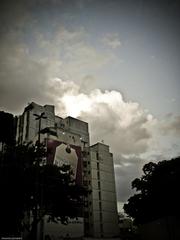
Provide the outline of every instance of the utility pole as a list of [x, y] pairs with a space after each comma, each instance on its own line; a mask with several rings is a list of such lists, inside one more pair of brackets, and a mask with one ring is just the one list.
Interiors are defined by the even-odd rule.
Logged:
[[40, 139], [41, 125], [41, 119], [45, 119], [48, 117], [44, 116], [45, 114], [43, 111], [40, 115], [36, 114], [32, 114], [37, 117], [34, 119], [39, 121], [38, 134], [38, 147], [40, 147]]
[[[38, 168], [36, 174], [36, 184], [35, 201], [34, 218], [34, 239], [37, 240], [38, 240], [37, 233], [38, 214], [38, 199], [39, 183], [39, 179]], [[40, 159], [40, 155], [39, 157], [40, 152], [41, 136], [40, 137], [41, 131], [41, 121], [42, 119], [46, 119], [48, 117], [46, 117], [44, 112], [43, 111], [40, 115], [36, 114], [32, 114], [37, 118], [34, 119], [39, 121], [38, 128], [38, 141], [37, 145], [38, 144], [37, 148], [38, 154], [37, 163], [37, 169], [38, 167], [39, 167]], [[42, 190], [41, 192], [41, 196], [40, 205], [43, 205], [42, 204]], [[40, 211], [41, 209], [42, 206], [40, 206]], [[43, 187], [42, 185], [41, 187]]]

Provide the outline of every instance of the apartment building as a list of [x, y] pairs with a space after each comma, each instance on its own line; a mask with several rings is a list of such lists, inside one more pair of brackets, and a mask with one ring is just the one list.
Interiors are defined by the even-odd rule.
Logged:
[[[18, 118], [16, 139], [17, 143], [30, 142], [36, 142], [40, 137], [40, 141], [46, 144], [47, 148], [51, 149], [51, 153], [47, 158], [48, 163], [59, 165], [64, 164], [70, 164], [73, 168], [76, 184], [83, 184], [88, 190], [88, 196], [84, 199], [83, 216], [84, 222], [83, 227], [84, 231], [83, 236], [100, 237], [113, 237], [118, 235], [118, 221], [117, 206], [115, 186], [113, 160], [113, 155], [109, 151], [109, 146], [102, 143], [98, 143], [90, 147], [88, 124], [81, 120], [71, 117], [62, 118], [55, 115], [55, 109], [53, 105], [46, 105], [42, 106], [33, 102], [25, 108], [23, 113]], [[44, 118], [41, 119], [41, 125], [37, 119], [35, 118], [44, 112]]]

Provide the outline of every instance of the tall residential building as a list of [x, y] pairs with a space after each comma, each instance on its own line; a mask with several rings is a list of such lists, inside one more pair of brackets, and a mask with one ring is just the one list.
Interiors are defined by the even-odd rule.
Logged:
[[40, 115], [43, 111], [46, 118], [41, 120], [40, 139], [41, 141], [46, 143], [47, 148], [51, 149], [51, 153], [47, 158], [47, 162], [58, 165], [64, 164], [70, 164], [73, 168], [75, 179], [77, 184], [83, 184], [88, 190], [88, 195], [84, 201], [83, 213], [84, 223], [84, 236], [101, 237], [113, 237], [118, 235], [118, 220], [116, 196], [113, 163], [113, 157], [109, 150], [109, 146], [102, 143], [98, 143], [90, 147], [88, 127], [88, 123], [72, 117], [63, 118], [56, 116], [54, 106], [50, 105], [41, 106], [33, 102], [24, 109], [23, 114], [18, 117], [17, 129], [17, 133], [16, 137], [17, 143], [30, 142], [37, 142], [39, 131], [39, 123], [35, 120], [36, 116], [34, 115]]
[[94, 225], [93, 230], [93, 235], [96, 237], [112, 237], [118, 235], [118, 226], [117, 205], [115, 185], [114, 171], [113, 160], [113, 155], [109, 151], [109, 146], [102, 143], [98, 143], [90, 147], [91, 163], [92, 199], [93, 224]]

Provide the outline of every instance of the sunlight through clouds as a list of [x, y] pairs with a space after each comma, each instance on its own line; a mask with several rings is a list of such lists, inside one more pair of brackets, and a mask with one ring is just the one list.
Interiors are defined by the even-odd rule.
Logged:
[[124, 100], [120, 92], [113, 90], [111, 91], [107, 90], [103, 91], [99, 89], [94, 89], [85, 94], [79, 85], [71, 81], [64, 81], [61, 79], [56, 78], [51, 80], [51, 84], [49, 85], [49, 89], [55, 89], [51, 93], [52, 97], [56, 100], [56, 108], [57, 114], [63, 117], [70, 116], [81, 119], [88, 122], [92, 138], [92, 143], [104, 138], [106, 144], [110, 145], [116, 156], [121, 153], [128, 154], [133, 154], [131, 153], [139, 154], [144, 152], [147, 150], [149, 141], [151, 138], [151, 133], [148, 128], [150, 124], [154, 119], [153, 116], [144, 111], [138, 103]]

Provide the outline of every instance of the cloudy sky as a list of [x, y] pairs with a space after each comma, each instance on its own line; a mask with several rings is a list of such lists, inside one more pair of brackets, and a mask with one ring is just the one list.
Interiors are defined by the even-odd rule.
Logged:
[[180, 96], [179, 92], [180, 86], [180, 38], [179, 17], [180, 7], [178, 1], [172, 0], [155, 1], [131, 0], [122, 1], [118, 0], [36, 0], [29, 1], [21, 0], [11, 1], [5, 0], [0, 7], [0, 108], [18, 115], [30, 101], [34, 101], [40, 104], [54, 104], [58, 115], [65, 117], [69, 115], [76, 117], [88, 122], [91, 136], [91, 144], [103, 140], [105, 144], [109, 144], [114, 156], [118, 202], [120, 207], [131, 195], [131, 181], [136, 177], [140, 176], [142, 166], [149, 161], [157, 161], [174, 157], [180, 155]]

